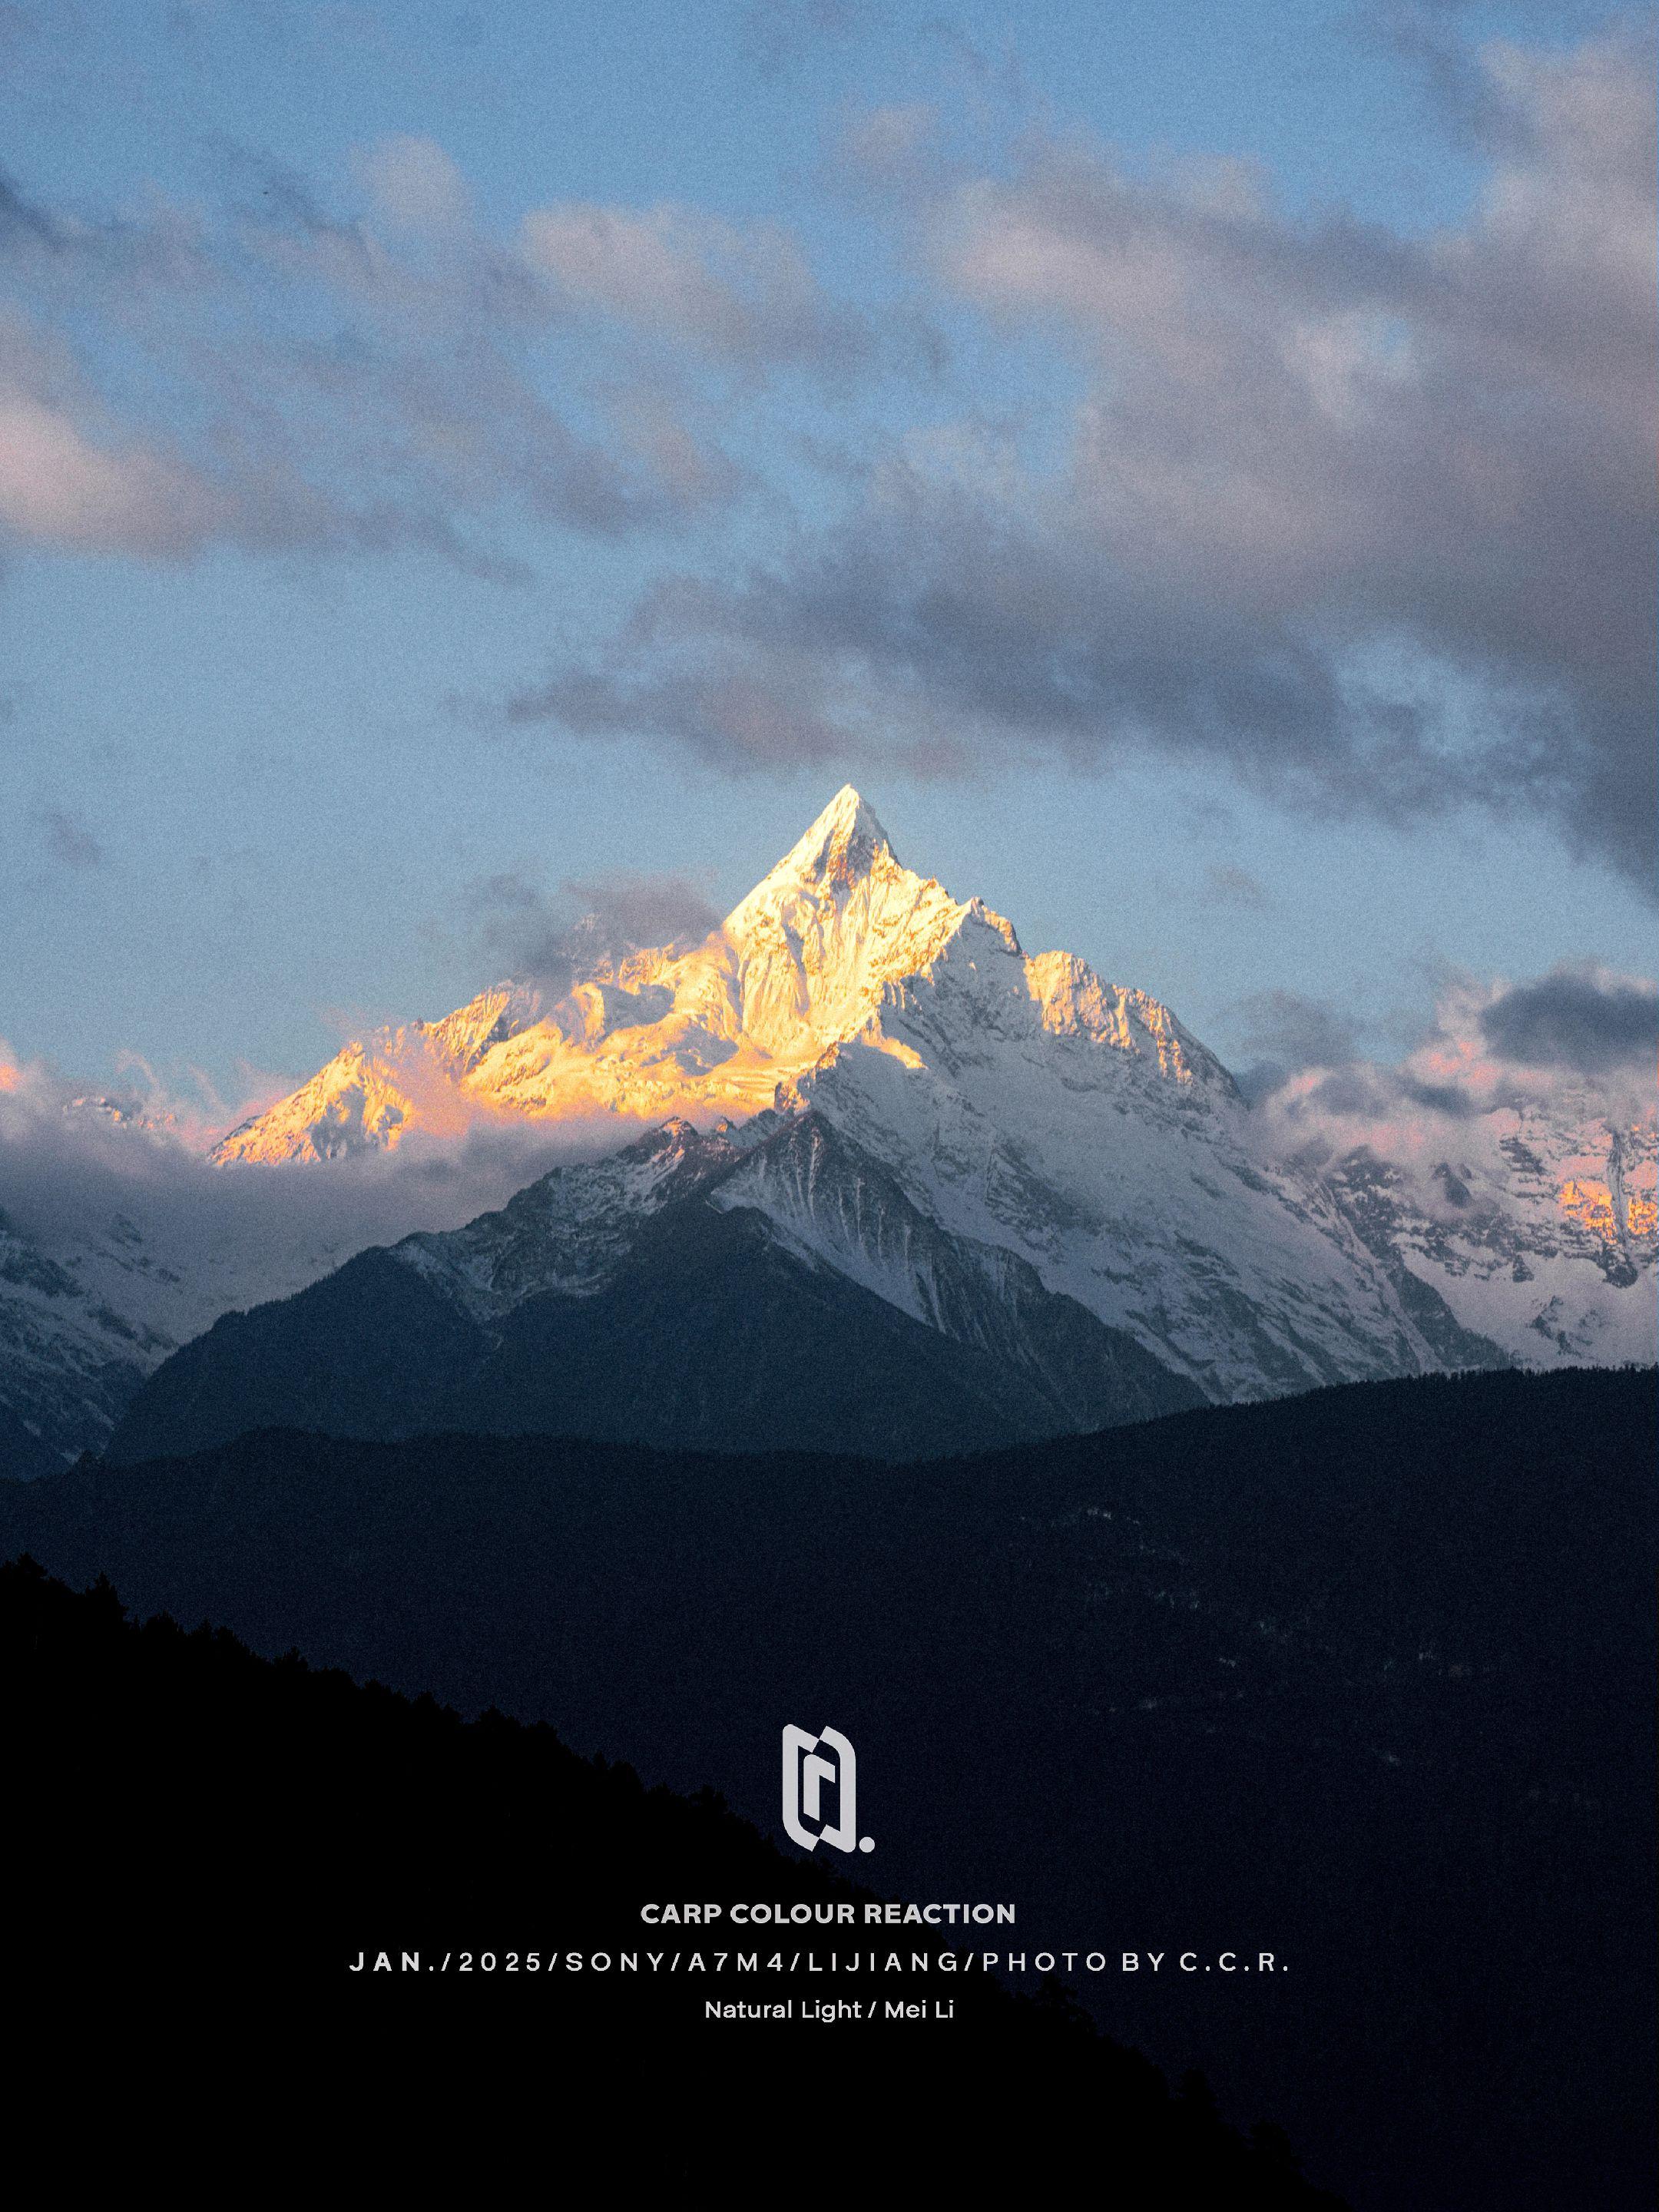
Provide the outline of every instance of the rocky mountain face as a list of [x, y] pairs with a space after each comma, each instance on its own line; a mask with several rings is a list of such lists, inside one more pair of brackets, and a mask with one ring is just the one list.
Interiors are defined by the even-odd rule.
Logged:
[[[872, 809], [849, 787], [701, 945], [579, 957], [564, 995], [507, 981], [448, 1016], [354, 1042], [297, 1092], [225, 1138], [214, 1160], [295, 1166], [392, 1152], [411, 1132], [615, 1121], [619, 1141], [654, 1121], [659, 1133], [585, 1168], [559, 1170], [464, 1231], [412, 1238], [333, 1279], [340, 1325], [354, 1285], [419, 1285], [465, 1346], [429, 1393], [431, 1418], [520, 1426], [523, 1405], [585, 1433], [743, 1442], [769, 1432], [759, 1340], [700, 1340], [719, 1371], [684, 1370], [693, 1282], [743, 1304], [745, 1258], [836, 1358], [825, 1302], [883, 1360], [927, 1368], [959, 1415], [929, 1432], [938, 1444], [1101, 1425], [1181, 1402], [1258, 1398], [1333, 1382], [1468, 1367], [1651, 1359], [1655, 1231], [1653, 1121], [1613, 1115], [1593, 1089], [1462, 1114], [1431, 1173], [1364, 1147], [1314, 1158], [1271, 1141], [1224, 1066], [1164, 1006], [1060, 951], [1028, 956], [1008, 920], [904, 867]], [[64, 1388], [119, 1401], [190, 1330], [137, 1325], [118, 1297], [101, 1322], [77, 1310], [62, 1362]], [[530, 1310], [550, 1360], [555, 1312], [566, 1358], [599, 1363], [574, 1399], [529, 1376]], [[125, 1437], [161, 1440], [186, 1368], [204, 1392], [206, 1349], [152, 1387]], [[894, 1449], [927, 1447], [920, 1416], [887, 1435]], [[882, 1451], [884, 1437], [857, 1415], [847, 1447]], [[345, 1361], [327, 1419], [349, 1423]], [[265, 1416], [299, 1419], [302, 1408], [277, 1393]], [[647, 1305], [660, 1324], [647, 1343], [638, 1320]]]
[[141, 1329], [88, 1288], [80, 1274], [46, 1253], [8, 1218], [0, 1215], [0, 1474], [27, 1478], [49, 1472], [80, 1449], [102, 1448], [123, 1407], [155, 1361], [174, 1347], [173, 1339]]

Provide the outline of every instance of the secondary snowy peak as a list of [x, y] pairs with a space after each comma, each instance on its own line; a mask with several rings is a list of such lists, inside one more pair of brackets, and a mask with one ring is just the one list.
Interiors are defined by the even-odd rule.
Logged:
[[1457, 1152], [1437, 1164], [1426, 1182], [1364, 1148], [1333, 1164], [1328, 1182], [1369, 1248], [1394, 1260], [1433, 1291], [1463, 1327], [1477, 1329], [1526, 1365], [1650, 1364], [1656, 1350], [1656, 1128], [1651, 1115], [1638, 1122], [1608, 1117], [1607, 1103], [1587, 1087], [1577, 1094], [1504, 1103], [1459, 1125]]
[[418, 1021], [349, 1043], [311, 1079], [287, 1098], [232, 1130], [209, 1155], [216, 1164], [317, 1162], [360, 1151], [392, 1149], [414, 1122], [455, 1123], [465, 1116], [462, 1086], [489, 1050], [536, 1022], [541, 1013], [541, 994], [533, 986], [508, 980], [488, 988], [471, 1001], [436, 1022]]

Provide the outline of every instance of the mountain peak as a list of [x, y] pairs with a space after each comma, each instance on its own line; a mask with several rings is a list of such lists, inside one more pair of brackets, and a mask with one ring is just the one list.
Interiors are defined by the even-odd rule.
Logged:
[[878, 853], [884, 850], [896, 861], [889, 836], [873, 811], [854, 786], [844, 785], [771, 874], [798, 879], [851, 880], [867, 873]]

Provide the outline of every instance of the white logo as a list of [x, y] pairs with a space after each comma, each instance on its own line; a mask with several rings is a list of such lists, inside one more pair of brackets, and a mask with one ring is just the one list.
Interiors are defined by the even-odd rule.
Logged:
[[[810, 1853], [820, 1839], [845, 1852], [872, 1850], [874, 1838], [857, 1836], [856, 1797], [856, 1755], [850, 1741], [836, 1729], [826, 1727], [816, 1736], [790, 1723], [782, 1730], [782, 1820], [789, 1838]], [[821, 1791], [826, 1783], [836, 1790], [837, 1820], [831, 1825], [822, 1811]], [[820, 1755], [818, 1746], [827, 1746], [834, 1759]], [[803, 1826], [803, 1817], [819, 1825], [811, 1831]]]

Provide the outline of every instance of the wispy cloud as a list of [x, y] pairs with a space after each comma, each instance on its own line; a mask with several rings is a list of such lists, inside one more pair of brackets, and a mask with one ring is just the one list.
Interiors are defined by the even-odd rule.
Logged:
[[79, 216], [0, 177], [0, 540], [148, 559], [185, 559], [217, 543], [259, 552], [378, 553], [412, 545], [504, 580], [523, 574], [522, 556], [504, 542], [525, 520], [602, 539], [672, 530], [742, 495], [748, 480], [723, 450], [707, 405], [680, 374], [695, 362], [749, 377], [784, 364], [845, 375], [868, 344], [860, 324], [825, 298], [796, 242], [777, 225], [737, 226], [687, 210], [562, 206], [537, 210], [507, 239], [481, 228], [462, 172], [435, 140], [401, 135], [359, 149], [342, 205], [315, 181], [274, 162], [227, 154], [217, 206], [186, 211], [151, 198], [138, 213]]
[[[1547, 819], [1577, 850], [1650, 883], [1655, 783], [1652, 41], [1640, 26], [1578, 45], [1472, 44], [1455, 10], [1401, 6], [1376, 27], [1430, 67], [1484, 179], [1468, 216], [1429, 235], [1284, 207], [1261, 169], [1239, 161], [1147, 163], [1032, 115], [1013, 60], [926, 22], [950, 81], [846, 124], [827, 162], [802, 155], [839, 232], [837, 264], [770, 212], [562, 197], [502, 213], [434, 136], [388, 135], [319, 175], [232, 150], [199, 206], [159, 197], [89, 210], [0, 177], [0, 543], [165, 562], [226, 545], [258, 555], [429, 553], [479, 576], [521, 582], [552, 535], [635, 546], [626, 616], [597, 644], [586, 613], [501, 690], [495, 714], [585, 737], [674, 745], [734, 770], [872, 763], [936, 776], [1025, 760], [1092, 767], [1151, 756], [1249, 787], [1292, 809], [1410, 823], [1455, 809]], [[776, 64], [871, 27], [854, 0], [805, 0], [725, 19]], [[860, 259], [879, 274], [854, 304], [823, 272]]]
[[1261, 909], [1269, 904], [1268, 895], [1261, 883], [1249, 872], [1236, 865], [1212, 863], [1205, 871], [1205, 887], [1211, 900], [1218, 905], [1245, 910]]
[[740, 226], [684, 207], [659, 206], [641, 211], [572, 203], [533, 210], [523, 221], [526, 259], [550, 282], [561, 301], [606, 313], [641, 333], [756, 374], [777, 366], [805, 366], [836, 374], [854, 366], [872, 351], [869, 335], [860, 319], [829, 301], [816, 282], [798, 243], [775, 224]]

